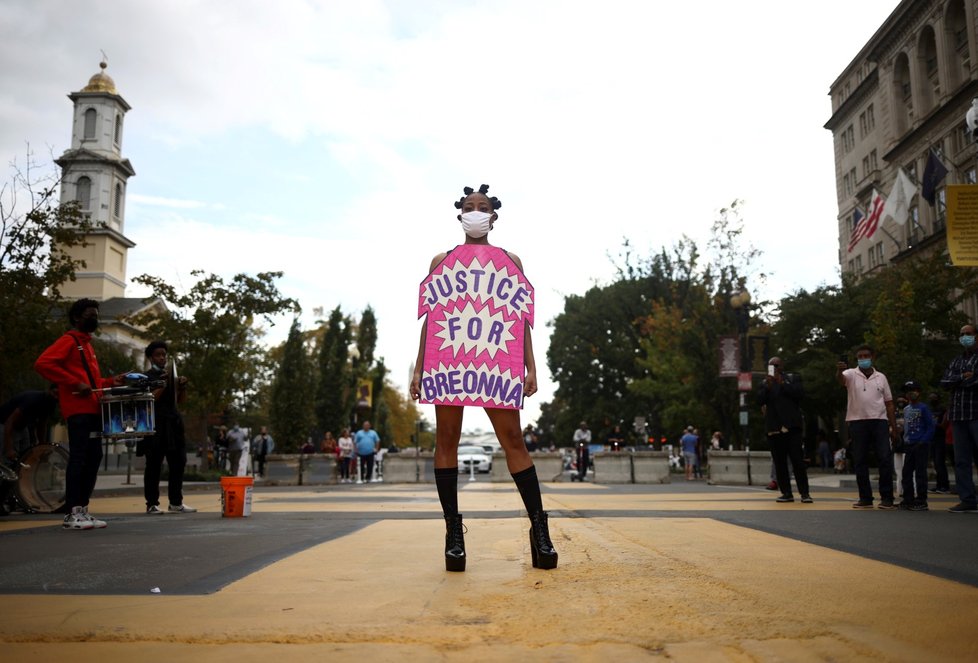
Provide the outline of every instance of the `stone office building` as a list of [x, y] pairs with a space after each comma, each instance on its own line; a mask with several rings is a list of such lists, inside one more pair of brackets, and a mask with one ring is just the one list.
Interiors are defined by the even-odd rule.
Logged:
[[[965, 115], [978, 91], [978, 43], [975, 26], [978, 0], [902, 0], [830, 87], [832, 114], [824, 127], [833, 132], [838, 205], [839, 262], [843, 273], [868, 274], [889, 263], [936, 250], [945, 250], [945, 185], [976, 182], [976, 145], [965, 124]], [[872, 212], [874, 190], [887, 197], [901, 167], [919, 190], [910, 202], [909, 220], [900, 226], [891, 218], [881, 219], [877, 232], [849, 247], [857, 219]], [[937, 188], [934, 206], [920, 197], [920, 184], [930, 152], [935, 153], [949, 173]], [[978, 298], [974, 295], [963, 305], [971, 320], [978, 318]]]

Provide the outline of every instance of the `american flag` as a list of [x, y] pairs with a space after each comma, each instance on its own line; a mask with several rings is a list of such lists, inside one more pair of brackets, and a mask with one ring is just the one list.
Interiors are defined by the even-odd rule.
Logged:
[[875, 232], [879, 224], [885, 202], [880, 194], [874, 188], [871, 200], [869, 215], [858, 220], [853, 230], [847, 252], [852, 252], [857, 243], [862, 239], [867, 238], [871, 238]]

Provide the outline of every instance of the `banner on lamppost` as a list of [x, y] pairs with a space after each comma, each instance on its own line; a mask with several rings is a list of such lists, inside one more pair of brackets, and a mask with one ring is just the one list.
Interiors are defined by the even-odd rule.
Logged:
[[718, 355], [719, 377], [737, 377], [740, 367], [740, 348], [737, 336], [733, 335], [718, 337]]
[[978, 267], [978, 185], [947, 185], [946, 190], [947, 195], [946, 204], [947, 221], [946, 236], [949, 255], [954, 266]]
[[357, 396], [356, 407], [360, 409], [370, 409], [372, 406], [372, 381], [369, 379], [359, 379], [357, 387]]
[[752, 374], [749, 372], [741, 372], [737, 374], [738, 382], [738, 390], [742, 392], [750, 392], [752, 389]]
[[766, 375], [767, 371], [767, 364], [769, 360], [769, 337], [766, 335], [752, 335], [748, 337], [748, 354], [751, 372], [755, 374]]

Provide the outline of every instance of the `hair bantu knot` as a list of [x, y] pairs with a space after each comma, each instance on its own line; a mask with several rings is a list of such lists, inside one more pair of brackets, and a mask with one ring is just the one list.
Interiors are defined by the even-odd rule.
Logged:
[[[501, 202], [495, 197], [488, 197], [489, 184], [482, 184], [477, 192], [483, 195], [486, 195], [493, 209], [497, 210], [501, 208]], [[456, 209], [460, 209], [463, 207], [465, 199], [476, 191], [471, 187], [466, 187], [463, 188], [464, 195], [460, 199], [454, 203]]]

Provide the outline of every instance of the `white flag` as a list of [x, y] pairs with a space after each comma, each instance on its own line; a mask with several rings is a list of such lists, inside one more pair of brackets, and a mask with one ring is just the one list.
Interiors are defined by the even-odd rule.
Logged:
[[911, 200], [916, 193], [916, 187], [905, 173], [902, 168], [898, 168], [896, 178], [892, 189], [886, 201], [883, 211], [883, 217], [892, 217], [897, 224], [902, 225], [905, 223], [909, 215], [910, 205]]

